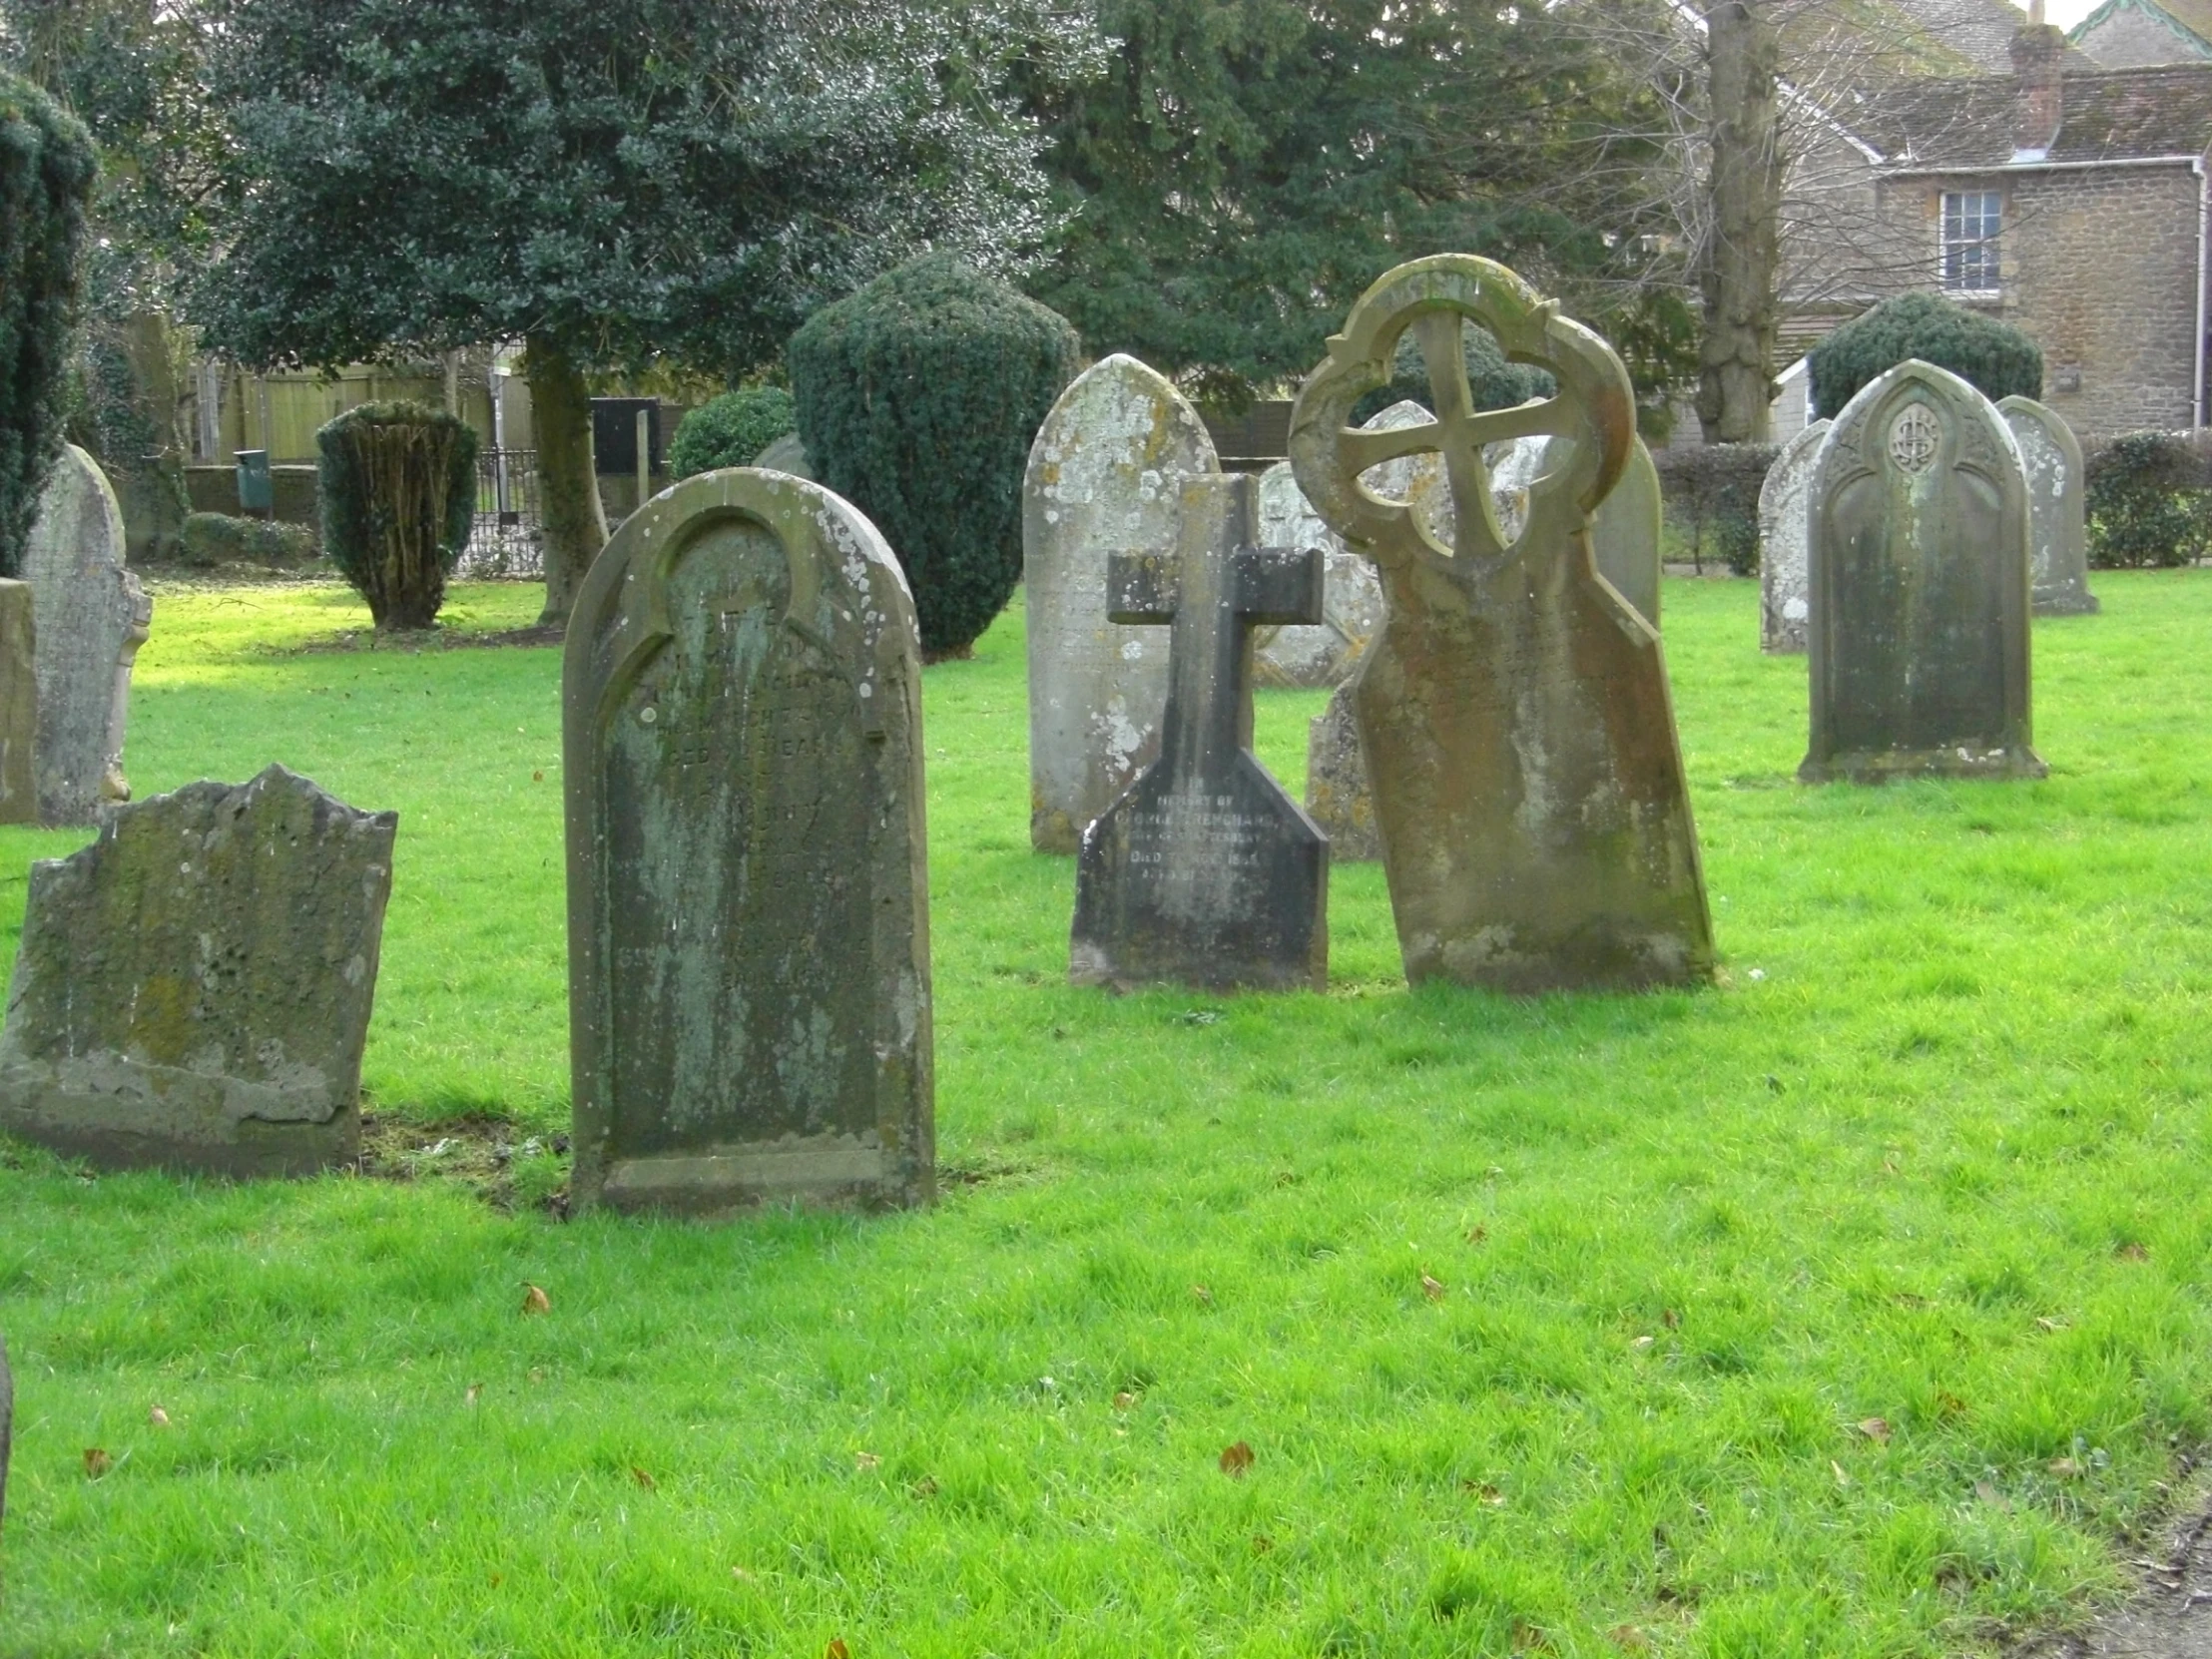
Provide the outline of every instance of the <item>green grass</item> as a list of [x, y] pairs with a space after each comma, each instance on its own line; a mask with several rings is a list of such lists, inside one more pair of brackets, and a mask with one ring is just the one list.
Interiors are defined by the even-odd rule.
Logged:
[[[926, 678], [940, 1142], [948, 1190], [932, 1212], [870, 1219], [781, 1212], [721, 1227], [505, 1212], [454, 1180], [236, 1186], [83, 1173], [19, 1148], [0, 1170], [0, 1316], [20, 1382], [0, 1654], [816, 1656], [840, 1637], [852, 1656], [1617, 1654], [1632, 1624], [1661, 1652], [1722, 1657], [1952, 1654], [2082, 1610], [2121, 1582], [2112, 1548], [2159, 1513], [2183, 1450], [2212, 1432], [2212, 1041], [2204, 1016], [2212, 951], [2212, 575], [2100, 575], [2105, 615], [2036, 626], [2038, 784], [1803, 790], [1804, 664], [1759, 656], [1752, 584], [1669, 582], [1666, 630], [1725, 973], [1706, 993], [1515, 1000], [1401, 984], [1380, 870], [1336, 871], [1329, 995], [1109, 997], [1063, 984], [1072, 863], [1028, 852], [1020, 616]], [[288, 648], [361, 620], [342, 593], [260, 588], [163, 594], [137, 682], [128, 770], [143, 793], [283, 760], [359, 806], [400, 810], [398, 866], [365, 1079], [377, 1113], [421, 1126], [504, 1117], [516, 1141], [562, 1128], [566, 1084], [555, 652], [303, 653]], [[1316, 693], [1263, 697], [1261, 750], [1295, 788]], [[0, 915], [15, 928], [26, 863], [79, 837], [0, 830]], [[448, 614], [478, 628], [528, 622], [533, 590], [466, 588]], [[1240, 1440], [1256, 1459], [1241, 1479], [1217, 1463]], [[544, 1286], [552, 1312], [522, 1317], [524, 1284]]]

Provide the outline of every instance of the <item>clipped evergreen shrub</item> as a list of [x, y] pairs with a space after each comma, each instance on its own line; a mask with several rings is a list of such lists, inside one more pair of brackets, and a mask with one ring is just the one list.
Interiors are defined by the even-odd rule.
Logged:
[[[1555, 391], [1555, 379], [1544, 369], [1508, 360], [1488, 329], [1471, 324], [1461, 327], [1462, 353], [1475, 410], [1512, 407], [1533, 397], [1548, 397]], [[1357, 425], [1397, 402], [1410, 400], [1431, 408], [1431, 390], [1426, 369], [1410, 328], [1399, 339], [1392, 356], [1392, 378], [1387, 385], [1368, 393], [1355, 404], [1352, 417]]]
[[454, 416], [420, 403], [366, 402], [336, 417], [318, 430], [318, 485], [324, 550], [368, 604], [378, 631], [431, 627], [442, 601], [445, 579], [468, 539], [475, 505], [477, 437], [471, 428]]
[[313, 531], [304, 525], [215, 513], [195, 512], [184, 518], [180, 539], [180, 556], [183, 563], [205, 568], [222, 564], [245, 563], [280, 568], [295, 567], [312, 561], [318, 555]]
[[1930, 292], [1911, 292], [1882, 302], [1833, 332], [1811, 352], [1810, 368], [1818, 417], [1834, 418], [1862, 387], [1901, 362], [1915, 357], [1959, 374], [1993, 402], [2011, 394], [2040, 398], [2043, 366], [2040, 349], [2023, 331]]
[[855, 503], [880, 529], [900, 560], [915, 601], [924, 653], [931, 658], [963, 655], [1006, 604], [1021, 574], [1020, 489], [1029, 446], [1047, 411], [1076, 371], [1080, 343], [1063, 317], [947, 255], [930, 255], [904, 265], [814, 315], [792, 338], [787, 351], [800, 434], [821, 482]]
[[1711, 557], [1739, 576], [1757, 573], [1759, 547], [1758, 502], [1765, 476], [1779, 452], [1778, 446], [1761, 444], [1709, 444], [1657, 451], [1653, 457], [1660, 479], [1665, 520], [1679, 534], [1698, 570]]
[[2202, 558], [2212, 543], [2212, 467], [2187, 435], [2144, 430], [2117, 437], [2093, 452], [2084, 464], [2088, 563], [2099, 568], [2178, 567]]
[[0, 69], [0, 577], [16, 576], [68, 410], [72, 350], [87, 206], [98, 173], [94, 147], [84, 128], [40, 90]]
[[678, 428], [667, 455], [671, 474], [676, 480], [719, 468], [750, 465], [763, 448], [797, 428], [792, 393], [780, 387], [758, 387], [725, 392], [688, 414]]

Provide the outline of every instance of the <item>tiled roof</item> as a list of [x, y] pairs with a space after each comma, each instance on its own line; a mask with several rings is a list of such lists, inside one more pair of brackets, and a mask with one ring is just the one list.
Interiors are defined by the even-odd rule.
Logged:
[[[2025, 11], [2006, 0], [1882, 0], [1887, 9], [1903, 15], [1916, 33], [1962, 60], [1961, 67], [1982, 75], [2002, 75], [2010, 72], [2009, 42], [2027, 21]], [[2067, 71], [2092, 71], [2098, 66], [2077, 48], [2069, 47], [2064, 61]], [[2212, 0], [2173, 0], [2173, 4], [2212, 10]]]
[[[2194, 37], [2206, 54], [2212, 54], [2212, 0], [2121, 0], [2121, 4], [2154, 16], [2179, 31]], [[2068, 33], [2070, 38], [2088, 38], [2094, 27], [2114, 7], [2108, 5], [2099, 7]]]
[[[2056, 163], [2203, 154], [2212, 148], [2212, 63], [2064, 74], [2062, 126], [2045, 159]], [[1882, 152], [1889, 167], [1973, 168], [2002, 166], [2013, 160], [2014, 79], [2007, 77], [1926, 77], [1903, 80], [1849, 108], [1833, 112], [1851, 133]]]

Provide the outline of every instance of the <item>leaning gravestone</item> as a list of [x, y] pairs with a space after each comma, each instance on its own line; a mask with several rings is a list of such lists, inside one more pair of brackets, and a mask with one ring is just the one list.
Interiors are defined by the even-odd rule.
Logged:
[[1324, 616], [1319, 624], [1260, 627], [1253, 631], [1254, 679], [1258, 685], [1312, 689], [1341, 685], [1382, 622], [1382, 590], [1371, 563], [1345, 546], [1309, 506], [1287, 461], [1274, 464], [1259, 475], [1259, 537], [1262, 545], [1322, 550], [1325, 560]]
[[591, 568], [569, 626], [563, 672], [575, 1190], [579, 1203], [714, 1212], [779, 1198], [916, 1205], [933, 1194], [933, 1077], [918, 634], [911, 598], [896, 561], [870, 522], [841, 498], [793, 475], [727, 468], [683, 480], [628, 519]]
[[1758, 506], [1762, 650], [1772, 654], [1796, 654], [1808, 650], [1810, 606], [1807, 579], [1807, 543], [1812, 477], [1820, 445], [1833, 423], [1823, 418], [1806, 426], [1783, 447], [1763, 478]]
[[1980, 392], [1948, 370], [1912, 358], [1871, 381], [1846, 404], [1822, 444], [1813, 483], [1809, 541], [1811, 732], [1801, 780], [1876, 783], [1898, 776], [2041, 777], [2046, 769], [2030, 748], [2028, 523], [2023, 468], [2005, 420]]
[[136, 577], [124, 569], [125, 530], [114, 490], [91, 457], [75, 445], [64, 445], [44, 493], [19, 572], [34, 593], [38, 695], [37, 773], [40, 817], [49, 826], [90, 825], [104, 806], [130, 798], [121, 765], [131, 668], [139, 645], [146, 639], [152, 608]]
[[1184, 478], [1219, 473], [1214, 447], [1203, 421], [1167, 380], [1131, 356], [1114, 354], [1093, 365], [1065, 389], [1037, 431], [1023, 485], [1023, 542], [1029, 694], [1032, 846], [1039, 851], [1075, 852], [1086, 829], [1116, 799], [1157, 751], [1168, 677], [1167, 643], [1158, 630], [1118, 625], [1108, 616], [1107, 567], [1113, 553], [1175, 546], [1179, 491]]
[[373, 998], [397, 815], [357, 812], [277, 765], [243, 786], [205, 782], [115, 810], [93, 843], [67, 858], [32, 865], [29, 899], [0, 1042], [0, 1130], [111, 1166], [155, 1165], [241, 1176], [310, 1173], [357, 1157], [359, 1065]]
[[1118, 623], [1171, 625], [1171, 678], [1159, 757], [1086, 831], [1079, 859], [1070, 974], [1075, 983], [1181, 983], [1210, 988], [1326, 986], [1328, 839], [1251, 754], [1247, 632], [1257, 624], [1312, 624], [1322, 615], [1325, 566], [1321, 550], [1258, 547], [1257, 481], [1248, 474], [1184, 479], [1174, 550], [1118, 553], [1109, 568], [1110, 613]]
[[0, 824], [35, 824], [38, 816], [35, 752], [38, 706], [35, 649], [34, 600], [28, 583], [0, 580]]
[[2086, 587], [2085, 470], [2079, 441], [2060, 415], [2035, 400], [2013, 394], [1996, 403], [2021, 453], [2028, 498], [2032, 608], [2036, 614], [2069, 615], [2097, 613], [2101, 606]]
[[[1400, 266], [1367, 290], [1299, 394], [1289, 445], [1301, 484], [1327, 520], [1380, 565], [1389, 619], [1362, 665], [1353, 690], [1404, 963], [1410, 980], [1441, 977], [1513, 991], [1691, 982], [1711, 974], [1711, 928], [1658, 634], [1593, 568], [1589, 516], [1630, 462], [1635, 407], [1625, 368], [1603, 339], [1560, 315], [1502, 266], [1451, 254]], [[1526, 528], [1511, 542], [1501, 536], [1483, 459], [1485, 443], [1544, 431], [1573, 440], [1562, 464], [1531, 485]], [[1474, 411], [1460, 349], [1464, 319], [1489, 328], [1512, 358], [1549, 369], [1559, 389], [1553, 397], [1508, 410]], [[1367, 431], [1346, 425], [1353, 403], [1387, 376], [1397, 338], [1409, 328], [1429, 369], [1437, 418], [1396, 431]], [[1412, 498], [1385, 498], [1360, 482], [1371, 467], [1423, 452], [1439, 453], [1456, 511], [1448, 544], [1429, 533]]]

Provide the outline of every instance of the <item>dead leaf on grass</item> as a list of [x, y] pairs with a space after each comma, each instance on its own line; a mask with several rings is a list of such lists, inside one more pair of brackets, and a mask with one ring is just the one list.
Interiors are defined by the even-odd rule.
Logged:
[[1857, 1432], [1880, 1444], [1887, 1444], [1892, 1435], [1892, 1429], [1887, 1419], [1879, 1416], [1873, 1416], [1862, 1420], [1855, 1425]]
[[113, 1468], [113, 1460], [109, 1452], [102, 1447], [86, 1447], [83, 1453], [83, 1464], [86, 1476], [91, 1479], [99, 1479]]
[[2063, 1331], [2068, 1328], [2068, 1322], [2062, 1318], [2052, 1317], [2039, 1317], [2035, 1322], [2038, 1327], [2048, 1332], [2054, 1333]]
[[483, 1385], [479, 1382], [475, 1382], [468, 1385], [465, 1391], [465, 1404], [471, 1408], [477, 1404]]
[[855, 1453], [855, 1464], [857, 1469], [863, 1471], [871, 1470], [879, 1466], [881, 1460], [880, 1455], [869, 1451], [862, 1450]]
[[1126, 1411], [1132, 1408], [1137, 1401], [1137, 1395], [1132, 1390], [1119, 1390], [1112, 1397], [1112, 1405], [1116, 1411]]
[[1632, 1340], [1630, 1345], [1633, 1350], [1645, 1350], [1654, 1346], [1655, 1340], [1651, 1335], [1641, 1335]]
[[1274, 1548], [1274, 1540], [1269, 1536], [1262, 1534], [1255, 1534], [1252, 1540], [1252, 1549], [1255, 1554], [1265, 1554], [1271, 1552]]
[[1447, 1287], [1425, 1272], [1420, 1277], [1420, 1283], [1424, 1296], [1432, 1302], [1441, 1301], [1447, 1293]]
[[1853, 1483], [1850, 1477], [1839, 1462], [1832, 1458], [1831, 1463], [1832, 1473], [1839, 1486], [1849, 1488]]
[[1678, 1311], [1671, 1309], [1662, 1310], [1661, 1321], [1663, 1327], [1670, 1330], [1678, 1329], [1681, 1322], [1681, 1316]]
[[1462, 1488], [1472, 1494], [1485, 1506], [1502, 1507], [1506, 1500], [1501, 1491], [1493, 1484], [1465, 1479], [1461, 1481]]
[[1255, 1461], [1255, 1453], [1247, 1442], [1240, 1440], [1225, 1448], [1220, 1454], [1219, 1465], [1223, 1472], [1233, 1478], [1241, 1478]]
[[832, 1638], [825, 1650], [824, 1659], [850, 1659], [850, 1651], [842, 1638]]
[[657, 1490], [657, 1483], [654, 1477], [642, 1467], [633, 1465], [630, 1470], [631, 1477], [638, 1486], [647, 1491]]
[[149, 1421], [152, 1426], [159, 1427], [167, 1427], [171, 1425], [171, 1419], [165, 1409], [158, 1403], [151, 1406], [149, 1413]]
[[1477, 1225], [1465, 1234], [1466, 1242], [1472, 1245], [1479, 1246], [1486, 1242], [1488, 1236], [1486, 1227]]
[[1205, 1305], [1210, 1305], [1213, 1299], [1211, 1290], [1203, 1285], [1194, 1284], [1191, 1288], [1191, 1293], [1196, 1301]]
[[938, 1484], [932, 1476], [924, 1475], [909, 1487], [910, 1495], [917, 1499], [923, 1499], [935, 1495], [939, 1488]]
[[2143, 1261], [2148, 1259], [2148, 1250], [2140, 1243], [2131, 1241], [2120, 1246], [2115, 1253], [2120, 1260]]
[[1976, 1481], [1973, 1488], [1976, 1497], [1983, 1502], [2004, 1511], [2009, 1511], [2012, 1507], [2011, 1502], [1989, 1481], [1985, 1479]]
[[545, 777], [543, 770], [533, 770], [532, 781], [542, 783]]
[[1647, 1633], [1637, 1625], [1624, 1623], [1613, 1627], [1608, 1633], [1608, 1639], [1625, 1651], [1636, 1652], [1649, 1652], [1653, 1645]]
[[526, 1284], [521, 1310], [523, 1316], [544, 1315], [550, 1312], [550, 1302], [546, 1292], [534, 1284]]
[[2050, 1460], [2047, 1466], [2050, 1472], [2062, 1479], [2072, 1479], [2080, 1477], [2085, 1471], [2083, 1465], [2073, 1457], [2063, 1455]]

